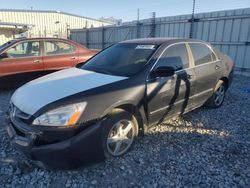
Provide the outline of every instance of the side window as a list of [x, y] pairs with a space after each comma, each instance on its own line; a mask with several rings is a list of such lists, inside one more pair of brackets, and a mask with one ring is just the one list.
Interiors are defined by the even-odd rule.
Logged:
[[212, 56], [212, 52], [205, 44], [197, 43], [190, 43], [189, 45], [192, 51], [193, 56], [195, 63], [195, 65], [201, 65], [201, 64], [213, 61]]
[[155, 68], [162, 66], [170, 66], [174, 68], [175, 70], [179, 70], [190, 67], [189, 66], [188, 55], [187, 50], [185, 44], [177, 44], [168, 48], [163, 54], [159, 60]]
[[40, 49], [39, 42], [37, 41], [30, 41], [28, 42], [23, 42], [16, 45], [7, 50], [6, 53], [9, 59], [10, 58], [15, 58], [28, 57], [32, 57], [39, 56], [40, 54]]
[[215, 54], [213, 53], [215, 52], [211, 52], [212, 60], [215, 61], [217, 60], [217, 58]]
[[45, 44], [45, 51], [46, 55], [54, 55], [69, 54], [74, 53], [75, 49], [73, 45], [63, 42], [53, 41], [46, 41]]

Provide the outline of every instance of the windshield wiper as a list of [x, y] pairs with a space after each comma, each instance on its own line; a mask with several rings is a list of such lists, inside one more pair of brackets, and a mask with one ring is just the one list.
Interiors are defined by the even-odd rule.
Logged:
[[93, 70], [92, 71], [104, 74], [112, 75], [114, 74], [109, 71], [101, 69], [95, 69]]

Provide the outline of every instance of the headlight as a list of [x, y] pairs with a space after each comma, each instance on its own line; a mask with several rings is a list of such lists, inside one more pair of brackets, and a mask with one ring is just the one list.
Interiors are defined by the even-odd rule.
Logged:
[[55, 126], [71, 126], [75, 124], [76, 124], [85, 108], [87, 104], [86, 102], [82, 102], [80, 103], [79, 103], [63, 106], [53, 110], [49, 111], [42, 115], [38, 117], [34, 120], [32, 124], [35, 125]]

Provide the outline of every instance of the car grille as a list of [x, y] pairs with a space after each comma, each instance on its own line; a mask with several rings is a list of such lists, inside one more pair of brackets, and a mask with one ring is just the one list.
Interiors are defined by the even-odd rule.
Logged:
[[12, 103], [10, 103], [10, 107], [9, 112], [11, 117], [12, 115], [12, 118], [19, 118], [21, 119], [26, 120], [30, 118], [30, 115], [26, 113], [23, 112], [19, 109]]

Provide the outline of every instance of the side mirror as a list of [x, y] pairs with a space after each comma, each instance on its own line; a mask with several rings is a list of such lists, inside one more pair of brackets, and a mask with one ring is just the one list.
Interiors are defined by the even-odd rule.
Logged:
[[152, 76], [155, 77], [166, 77], [173, 76], [175, 73], [175, 69], [173, 67], [167, 66], [159, 66], [161, 67], [157, 67], [152, 73]]
[[8, 54], [5, 52], [1, 54], [0, 55], [0, 59], [7, 58], [8, 58]]

